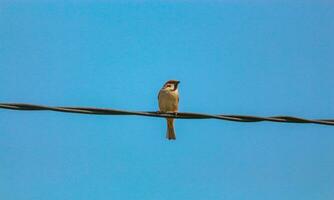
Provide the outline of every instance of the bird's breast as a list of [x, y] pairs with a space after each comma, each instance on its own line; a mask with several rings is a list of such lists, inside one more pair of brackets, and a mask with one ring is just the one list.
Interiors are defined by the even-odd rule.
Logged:
[[167, 112], [174, 112], [178, 111], [178, 92], [176, 91], [169, 91], [161, 90], [159, 93], [159, 105], [160, 111]]

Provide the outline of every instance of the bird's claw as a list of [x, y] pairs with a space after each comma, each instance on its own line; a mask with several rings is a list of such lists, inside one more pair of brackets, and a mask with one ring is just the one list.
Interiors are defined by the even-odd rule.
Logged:
[[168, 112], [165, 113], [173, 115], [176, 117], [178, 114], [178, 112], [175, 112], [172, 111]]
[[178, 112], [167, 111], [167, 112], [158, 111], [155, 113], [160, 114], [174, 115], [176, 118], [178, 116]]

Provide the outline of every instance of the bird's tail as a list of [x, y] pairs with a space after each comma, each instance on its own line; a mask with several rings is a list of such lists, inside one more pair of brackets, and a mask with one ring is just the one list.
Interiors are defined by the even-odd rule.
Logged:
[[171, 140], [175, 140], [176, 138], [176, 137], [174, 129], [174, 119], [170, 118], [168, 118], [167, 121], [167, 136], [166, 134], [167, 139]]

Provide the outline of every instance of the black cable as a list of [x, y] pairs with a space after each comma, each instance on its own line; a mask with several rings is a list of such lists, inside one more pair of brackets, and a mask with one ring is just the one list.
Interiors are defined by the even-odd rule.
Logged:
[[232, 115], [216, 115], [197, 113], [182, 112], [174, 113], [167, 113], [147, 111], [129, 111], [110, 109], [99, 108], [81, 107], [56, 107], [37, 105], [30, 104], [12, 103], [0, 103], [0, 108], [5, 109], [17, 110], [34, 111], [48, 110], [52, 111], [63, 112], [76, 113], [85, 114], [108, 115], [134, 115], [165, 118], [192, 119], [215, 119], [232, 121], [243, 122], [253, 122], [268, 121], [272, 122], [295, 123], [309, 123], [327, 125], [334, 125], [334, 119], [324, 119], [314, 120], [288, 116], [256, 117], [258, 116]]

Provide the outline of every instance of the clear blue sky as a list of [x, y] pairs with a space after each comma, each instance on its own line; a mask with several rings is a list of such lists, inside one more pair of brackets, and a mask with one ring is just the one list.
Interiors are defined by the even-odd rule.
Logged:
[[[180, 79], [180, 111], [193, 112], [257, 115], [261, 116], [288, 115], [310, 118], [334, 118], [334, 4], [324, 1], [280, 1], [250, 3], [241, 0], [236, 3], [226, 1], [198, 2], [160, 2], [97, 3], [87, 2], [17, 3], [0, 2], [0, 102], [15, 102], [62, 106], [86, 106], [133, 110], [157, 110], [157, 94], [165, 80]], [[270, 200], [329, 200], [334, 199], [334, 127], [320, 125], [264, 123], [241, 123], [213, 120], [176, 120], [177, 141], [172, 142], [165, 139], [166, 125], [164, 119], [129, 116], [99, 116], [46, 112], [29, 112], [0, 110], [0, 198], [8, 200], [96, 200], [113, 199], [182, 200], [187, 199]]]

